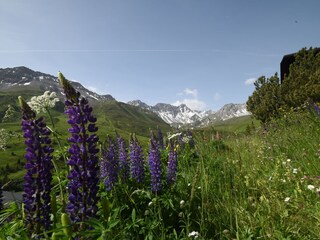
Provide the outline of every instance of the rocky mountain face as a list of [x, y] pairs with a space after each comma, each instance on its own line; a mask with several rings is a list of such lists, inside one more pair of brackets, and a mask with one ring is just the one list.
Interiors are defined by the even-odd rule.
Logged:
[[182, 104], [179, 106], [174, 106], [169, 104], [163, 103], [159, 103], [154, 106], [150, 106], [143, 102], [139, 100], [136, 100], [128, 102], [128, 104], [136, 106], [141, 108], [147, 110], [151, 111], [155, 113], [164, 120], [164, 121], [172, 126], [191, 125], [195, 123], [196, 122], [200, 122], [203, 117], [207, 115], [212, 112], [206, 112], [194, 111], [189, 108], [184, 104]]
[[[54, 76], [47, 74], [35, 71], [25, 67], [15, 67], [13, 68], [0, 68], [0, 91], [6, 92], [19, 91], [54, 91], [60, 99], [64, 99], [62, 90], [60, 86], [58, 78]], [[87, 98], [92, 101], [111, 100], [116, 100], [110, 95], [100, 95], [91, 91], [87, 89], [79, 83], [72, 81], [71, 83], [75, 89], [81, 93], [81, 95]]]
[[207, 126], [216, 122], [224, 121], [229, 119], [244, 116], [251, 115], [251, 113], [247, 111], [246, 104], [235, 104], [231, 103], [223, 106], [221, 109], [214, 113], [203, 117], [203, 119], [201, 121], [200, 126]]
[[231, 118], [243, 116], [250, 115], [246, 108], [246, 104], [227, 104], [218, 111], [214, 112], [210, 110], [208, 111], [198, 111], [192, 110], [183, 104], [176, 106], [171, 105], [163, 103], [159, 103], [153, 106], [150, 106], [143, 102], [139, 100], [129, 101], [128, 104], [139, 107], [143, 109], [151, 111], [155, 113], [159, 116], [166, 122], [172, 126], [180, 126], [184, 125], [193, 126], [205, 126], [215, 123], [213, 122], [223, 121]]

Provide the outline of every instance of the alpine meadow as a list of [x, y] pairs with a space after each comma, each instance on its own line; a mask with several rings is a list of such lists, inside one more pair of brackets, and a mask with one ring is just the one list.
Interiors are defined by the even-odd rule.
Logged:
[[[268, 78], [263, 76], [254, 81], [255, 89], [247, 102], [247, 108], [253, 115], [235, 118], [196, 128], [172, 128], [146, 110], [110, 100], [99, 104], [89, 101], [59, 71], [58, 76], [64, 103], [59, 100], [55, 91], [29, 90], [36, 95], [32, 97], [24, 92], [0, 93], [0, 100], [5, 108], [1, 114], [2, 118], [0, 133], [1, 164], [0, 239], [7, 239], [226, 239], [319, 239], [320, 225], [320, 141], [320, 52], [315, 48], [304, 48], [295, 54], [295, 61], [290, 66], [289, 72], [281, 82], [277, 74]], [[22, 192], [21, 199], [8, 198], [14, 191]]]

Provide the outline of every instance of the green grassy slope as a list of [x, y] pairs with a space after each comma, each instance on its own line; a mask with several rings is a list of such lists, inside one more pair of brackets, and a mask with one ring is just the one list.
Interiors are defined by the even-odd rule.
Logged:
[[260, 122], [252, 117], [253, 116], [241, 116], [243, 117], [239, 117], [230, 119], [224, 121], [218, 122], [210, 126], [200, 129], [196, 130], [196, 132], [210, 132], [215, 135], [216, 135], [217, 131], [219, 134], [221, 138], [222, 136], [225, 140], [231, 138], [232, 138], [237, 135], [241, 135], [248, 134], [252, 132], [253, 132], [260, 127]]
[[213, 127], [217, 130], [227, 132], [240, 133], [246, 131], [247, 127], [248, 126], [252, 126], [252, 123], [254, 126], [258, 126], [260, 125], [259, 121], [258, 121], [251, 116], [241, 116], [243, 117], [239, 117], [226, 120], [222, 122], [219, 122], [213, 125]]

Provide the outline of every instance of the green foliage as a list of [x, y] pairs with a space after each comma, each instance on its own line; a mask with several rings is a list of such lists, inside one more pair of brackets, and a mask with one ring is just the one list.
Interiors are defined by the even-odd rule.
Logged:
[[293, 108], [295, 109], [303, 106], [308, 102], [318, 102], [320, 99], [320, 52], [316, 52], [316, 50], [311, 48], [309, 49], [304, 48], [296, 54], [294, 63], [290, 65], [289, 75], [285, 77], [281, 85], [277, 74], [269, 78], [261, 77], [254, 83], [255, 89], [252, 95], [248, 98], [247, 105], [249, 111], [258, 119], [264, 123], [283, 115], [283, 113], [289, 109]]
[[281, 93], [287, 106], [296, 108], [301, 106], [308, 100], [315, 102], [320, 101], [320, 52], [316, 53], [315, 49], [308, 49], [304, 48], [295, 55], [295, 61], [290, 67], [289, 75], [285, 77], [281, 89]]
[[280, 81], [278, 77], [277, 72], [275, 75], [269, 78], [262, 77], [258, 78], [254, 84], [255, 86], [255, 90], [249, 98], [247, 102], [247, 109], [252, 113], [254, 117], [264, 122], [268, 121], [272, 118], [278, 116], [278, 110], [280, 107], [282, 102], [281, 98], [280, 85]]

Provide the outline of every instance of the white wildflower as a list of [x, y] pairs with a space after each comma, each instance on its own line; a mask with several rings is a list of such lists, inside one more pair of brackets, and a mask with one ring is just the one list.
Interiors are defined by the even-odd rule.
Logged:
[[199, 185], [198, 189], [200, 190], [201, 188]]
[[9, 139], [10, 135], [9, 134], [7, 131], [8, 130], [2, 129], [0, 129], [0, 150], [6, 150], [7, 143]]
[[195, 239], [199, 237], [199, 233], [197, 231], [193, 231], [189, 233], [188, 236], [189, 237], [194, 237]]
[[153, 205], [153, 202], [152, 201], [148, 203], [148, 205], [149, 207]]
[[291, 159], [288, 158], [287, 161], [289, 164], [291, 161]]
[[7, 109], [3, 118], [2, 117], [2, 122], [9, 121], [10, 118], [12, 118], [15, 112], [14, 108], [9, 104], [8, 106], [7, 104]]
[[169, 140], [176, 137], [181, 135], [181, 133], [174, 133], [176, 134], [168, 135], [168, 140]]
[[316, 188], [312, 185], [308, 185], [307, 188], [310, 190], [314, 190]]
[[223, 234], [229, 234], [230, 231], [228, 229], [224, 229], [226, 230], [223, 230]]
[[190, 136], [184, 136], [182, 139], [183, 142], [187, 144], [188, 142], [189, 144], [189, 141], [193, 138]]
[[293, 174], [297, 174], [298, 173], [298, 169], [294, 168], [293, 170]]
[[43, 112], [47, 112], [48, 108], [52, 108], [56, 105], [54, 104], [60, 100], [55, 96], [57, 96], [55, 92], [53, 92], [45, 91], [43, 95], [38, 96], [34, 96], [32, 97], [30, 102], [28, 102], [28, 104], [32, 109], [38, 113]]
[[188, 183], [188, 187], [192, 186], [191, 185], [191, 183]]
[[180, 202], [180, 207], [183, 207], [185, 203], [184, 199], [183, 201], [182, 199]]
[[290, 200], [290, 197], [286, 197], [284, 201], [287, 202], [291, 201]]

